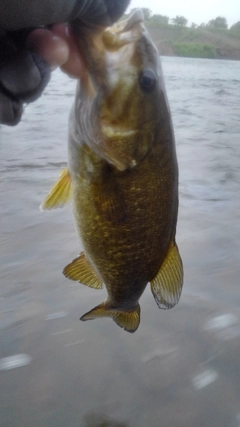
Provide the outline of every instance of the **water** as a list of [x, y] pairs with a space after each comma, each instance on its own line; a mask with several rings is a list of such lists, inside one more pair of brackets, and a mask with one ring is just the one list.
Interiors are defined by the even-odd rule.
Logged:
[[21, 124], [15, 128], [0, 127], [0, 234], [1, 238], [0, 255], [0, 296], [1, 312], [0, 335], [0, 399], [1, 427], [197, 427], [240, 427], [240, 292], [239, 288], [240, 218], [240, 119], [240, 62], [163, 58], [163, 65], [175, 130], [180, 171], [180, 206], [178, 226], [178, 242], [185, 266], [185, 282], [182, 297], [177, 307], [167, 312], [158, 309], [148, 287], [141, 298], [142, 320], [138, 331], [132, 335], [120, 329], [109, 319], [80, 323], [79, 317], [104, 299], [106, 291], [96, 291], [65, 279], [61, 273], [63, 267], [75, 257], [81, 249], [75, 231], [70, 207], [47, 213], [40, 212], [38, 207], [66, 163], [67, 117], [73, 99], [75, 83], [57, 72], [41, 99], [28, 107]]

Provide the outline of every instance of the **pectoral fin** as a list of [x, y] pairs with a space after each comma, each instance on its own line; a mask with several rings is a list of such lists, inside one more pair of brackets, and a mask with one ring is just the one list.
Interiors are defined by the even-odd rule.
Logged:
[[165, 309], [169, 309], [178, 303], [180, 298], [182, 289], [183, 281], [183, 267], [181, 258], [179, 254], [178, 248], [176, 244], [172, 242], [169, 249], [166, 257], [160, 269], [157, 274], [154, 278], [150, 283], [152, 292], [156, 302], [159, 308]]
[[92, 268], [91, 264], [89, 262], [86, 258], [84, 253], [82, 252], [80, 255], [64, 268], [63, 272], [64, 276], [74, 281], [78, 281], [83, 284], [90, 287], [97, 289], [102, 289], [103, 285]]
[[62, 172], [59, 178], [44, 201], [40, 206], [41, 211], [42, 210], [49, 210], [61, 207], [65, 205], [69, 200], [71, 195], [71, 178], [69, 172], [67, 168], [65, 168]]
[[140, 323], [140, 308], [139, 303], [132, 311], [117, 311], [112, 309], [108, 307], [106, 303], [102, 303], [81, 317], [80, 320], [84, 321], [88, 320], [92, 320], [96, 318], [107, 317], [112, 318], [117, 325], [127, 331], [131, 333], [136, 331]]

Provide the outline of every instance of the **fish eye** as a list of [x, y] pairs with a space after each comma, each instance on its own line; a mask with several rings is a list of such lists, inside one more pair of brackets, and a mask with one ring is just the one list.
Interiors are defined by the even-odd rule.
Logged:
[[140, 73], [139, 78], [139, 83], [140, 87], [143, 91], [148, 93], [152, 92], [155, 88], [157, 83], [157, 78], [153, 70], [149, 69], [145, 69]]

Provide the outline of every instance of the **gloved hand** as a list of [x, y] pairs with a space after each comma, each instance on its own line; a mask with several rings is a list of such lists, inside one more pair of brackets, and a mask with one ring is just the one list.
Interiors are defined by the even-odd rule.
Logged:
[[[50, 70], [49, 63], [47, 55], [42, 55], [43, 58], [31, 50], [27, 42], [31, 37], [31, 31], [37, 27], [45, 27], [55, 23], [66, 22], [70, 22], [77, 17], [81, 23], [90, 25], [107, 26], [115, 22], [123, 13], [131, 0], [16, 0], [11, 0], [11, 5], [9, 5], [9, 0], [0, 0], [0, 124], [15, 125], [20, 121], [23, 109], [23, 103], [28, 103], [33, 101], [39, 97], [46, 86], [50, 78]], [[64, 61], [64, 43], [61, 45], [61, 39], [55, 37], [50, 40], [49, 34], [49, 30], [35, 30], [43, 33], [43, 38], [48, 39], [53, 43], [53, 51], [58, 49], [56, 64], [59, 65]]]

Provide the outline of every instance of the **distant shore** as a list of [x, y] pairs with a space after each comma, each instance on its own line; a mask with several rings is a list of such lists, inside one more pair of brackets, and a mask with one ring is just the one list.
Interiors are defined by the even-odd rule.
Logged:
[[225, 30], [215, 30], [205, 27], [192, 28], [173, 25], [168, 25], [164, 26], [148, 26], [148, 30], [156, 45], [161, 55], [168, 56], [196, 57], [201, 58], [240, 60], [240, 38], [235, 37]]

